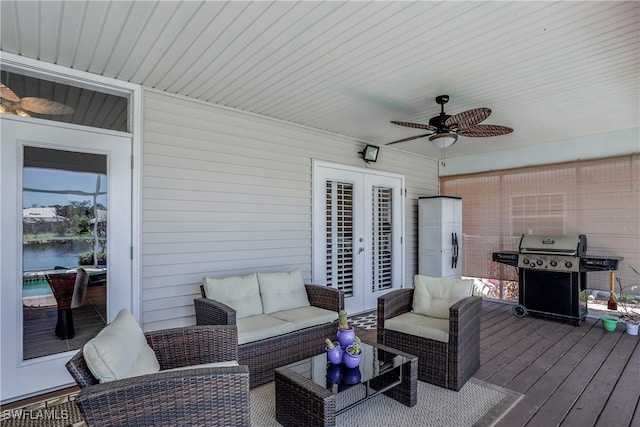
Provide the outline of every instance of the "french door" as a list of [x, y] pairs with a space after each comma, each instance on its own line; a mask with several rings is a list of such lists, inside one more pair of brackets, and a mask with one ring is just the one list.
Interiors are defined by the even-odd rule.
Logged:
[[[15, 117], [2, 116], [0, 157], [1, 173], [0, 177], [2, 246], [0, 252], [1, 298], [1, 401], [6, 402], [70, 385], [74, 382], [63, 365], [122, 308], [132, 309], [132, 263], [131, 259], [132, 235], [132, 171], [131, 166], [132, 138], [127, 134], [88, 128], [84, 130], [60, 123], [36, 122]], [[62, 298], [55, 290], [51, 278], [58, 274], [75, 274], [80, 267], [86, 270], [90, 279], [83, 305], [69, 309], [69, 315], [61, 320], [71, 319], [76, 328], [60, 324]]]
[[314, 254], [313, 275], [314, 283], [326, 284], [344, 291], [346, 309], [351, 315], [376, 308], [378, 296], [402, 286], [403, 268], [403, 177], [382, 172], [372, 172], [365, 169], [352, 168], [320, 162], [314, 162], [314, 199], [313, 242]]

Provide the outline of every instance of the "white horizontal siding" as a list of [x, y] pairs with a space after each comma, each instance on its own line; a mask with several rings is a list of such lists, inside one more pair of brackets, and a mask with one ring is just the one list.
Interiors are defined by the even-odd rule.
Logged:
[[[319, 131], [150, 90], [144, 92], [142, 222], [142, 282], [143, 328], [149, 330], [195, 323], [192, 300], [199, 295], [199, 286], [204, 276], [219, 277], [261, 271], [283, 271], [302, 269], [305, 281], [310, 281], [312, 264], [312, 159], [362, 167], [364, 163], [358, 153], [364, 144], [350, 139]], [[437, 164], [435, 160], [382, 147], [378, 162], [368, 167], [404, 175], [407, 183], [406, 216], [406, 279], [410, 284], [416, 269], [416, 200], [418, 196], [438, 194]]]

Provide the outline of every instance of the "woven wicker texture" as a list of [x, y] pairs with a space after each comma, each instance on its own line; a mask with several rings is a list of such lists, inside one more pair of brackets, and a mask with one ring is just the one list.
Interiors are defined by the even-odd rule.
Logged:
[[[312, 356], [323, 351], [325, 338], [335, 339], [337, 328], [337, 313], [336, 321], [253, 342], [238, 345], [238, 363], [249, 366], [250, 376], [250, 388], [273, 381], [275, 368]], [[203, 297], [194, 300], [197, 325], [236, 325], [236, 313], [234, 309], [217, 301], [205, 298], [202, 285], [201, 292]], [[310, 305], [337, 312], [344, 308], [343, 293], [337, 289], [325, 286], [305, 284]]]
[[148, 343], [154, 351], [162, 369], [154, 374], [132, 377], [100, 384], [87, 367], [81, 350], [66, 365], [68, 370], [82, 389], [75, 400], [89, 426], [152, 426], [209, 425], [211, 419], [219, 420], [217, 425], [240, 426], [249, 424], [249, 372], [247, 366], [185, 369], [178, 371], [162, 371], [169, 369], [223, 361], [237, 360], [237, 330], [235, 326], [219, 325], [210, 325], [168, 329], [144, 333]]
[[432, 384], [458, 391], [480, 366], [480, 321], [482, 299], [478, 297], [468, 297], [461, 300], [450, 307], [449, 331], [449, 342], [445, 343], [399, 332], [384, 329], [384, 321], [412, 310], [413, 289], [404, 289], [390, 292], [378, 298], [377, 341], [388, 346], [417, 356], [419, 360], [418, 379]]

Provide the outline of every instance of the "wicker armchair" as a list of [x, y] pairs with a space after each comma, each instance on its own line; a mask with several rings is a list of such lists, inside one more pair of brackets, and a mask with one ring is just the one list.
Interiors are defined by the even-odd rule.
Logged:
[[414, 289], [403, 289], [392, 291], [378, 298], [377, 317], [377, 341], [388, 346], [418, 356], [418, 379], [426, 382], [457, 391], [463, 386], [466, 382], [480, 367], [480, 319], [482, 298], [473, 296], [467, 297], [457, 302], [449, 308], [449, 342], [444, 342], [413, 335], [392, 330], [385, 329], [385, 320], [390, 319], [411, 311]]
[[80, 350], [65, 366], [82, 389], [75, 400], [89, 426], [234, 426], [248, 426], [250, 422], [249, 415], [249, 372], [247, 366], [197, 368], [168, 371], [164, 370], [208, 363], [237, 360], [237, 331], [235, 326], [194, 326], [155, 331], [145, 333], [147, 342], [154, 352], [160, 365], [160, 372], [101, 383], [91, 373]]

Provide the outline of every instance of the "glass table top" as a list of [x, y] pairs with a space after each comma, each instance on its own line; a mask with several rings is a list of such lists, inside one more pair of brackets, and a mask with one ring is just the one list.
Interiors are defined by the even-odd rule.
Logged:
[[[358, 367], [348, 368], [343, 363], [335, 365], [329, 362], [325, 352], [315, 356], [287, 365], [285, 367], [308, 379], [334, 393], [338, 393], [349, 388], [353, 385], [366, 383], [375, 378], [387, 378], [391, 381], [395, 381], [401, 374], [401, 366], [411, 359], [395, 353], [386, 346], [384, 350], [376, 345], [363, 341], [361, 345], [362, 359]], [[391, 374], [395, 369], [398, 374]]]

